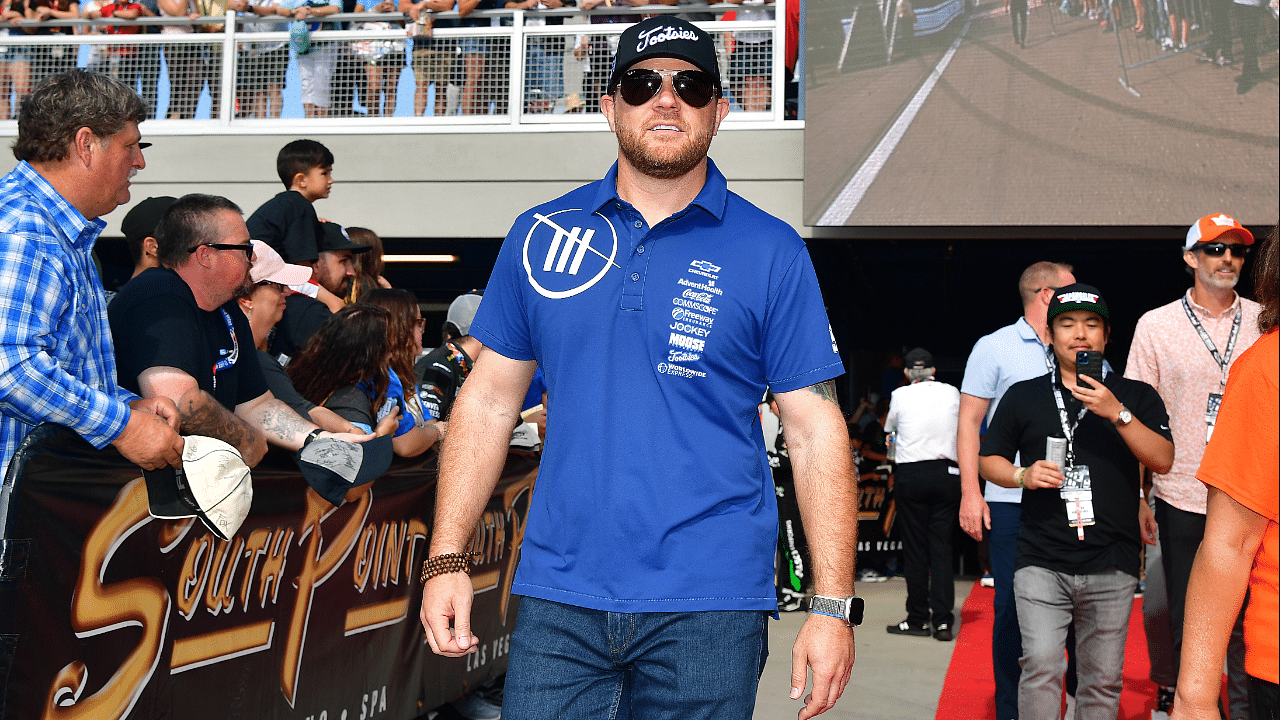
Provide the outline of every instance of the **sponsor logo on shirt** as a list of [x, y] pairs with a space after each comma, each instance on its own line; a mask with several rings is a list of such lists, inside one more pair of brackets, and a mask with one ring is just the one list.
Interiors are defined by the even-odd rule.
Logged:
[[577, 209], [566, 209], [547, 214], [534, 213], [535, 221], [527, 232], [523, 248], [523, 264], [530, 284], [539, 294], [551, 299], [563, 299], [575, 296], [593, 287], [613, 268], [622, 269], [615, 261], [618, 250], [617, 232], [608, 219], [599, 214]]
[[673, 308], [671, 315], [673, 319], [678, 322], [683, 322], [691, 324], [695, 324], [705, 328], [710, 328], [714, 322], [714, 318], [704, 315], [682, 308]]
[[690, 378], [696, 377], [701, 378], [706, 377], [706, 373], [687, 368], [667, 362], [660, 362], [657, 366], [657, 370], [660, 374], [664, 374]]

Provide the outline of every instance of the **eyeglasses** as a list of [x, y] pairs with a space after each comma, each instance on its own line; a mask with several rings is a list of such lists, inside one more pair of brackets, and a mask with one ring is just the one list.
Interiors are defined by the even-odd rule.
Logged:
[[254, 284], [258, 287], [271, 287], [283, 292], [287, 291], [287, 286], [284, 284], [266, 280]]
[[623, 74], [619, 84], [623, 100], [633, 106], [642, 106], [660, 92], [664, 78], [670, 77], [675, 94], [690, 107], [697, 108], [705, 107], [716, 96], [717, 88], [712, 78], [708, 73], [698, 70], [637, 69], [632, 69]]
[[1245, 258], [1252, 251], [1252, 246], [1241, 244], [1209, 243], [1197, 243], [1192, 249], [1197, 250], [1210, 257], [1219, 257], [1224, 255], [1228, 250], [1235, 258]]
[[219, 250], [232, 250], [243, 251], [246, 255], [246, 260], [253, 261], [254, 253], [252, 243], [237, 244], [223, 243], [202, 243], [188, 248], [188, 253], [193, 253], [200, 247], [210, 247]]

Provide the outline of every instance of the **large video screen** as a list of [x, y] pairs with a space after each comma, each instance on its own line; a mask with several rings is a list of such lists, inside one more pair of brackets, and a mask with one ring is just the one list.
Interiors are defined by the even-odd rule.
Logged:
[[1221, 26], [1205, 0], [1052, 0], [900, 0], [806, 0], [804, 219], [807, 225], [873, 227], [922, 226], [1186, 226], [1207, 212], [1226, 212], [1253, 226], [1276, 223], [1280, 201], [1280, 102], [1277, 90], [1276, 18], [1273, 9], [1229, 3], [1228, 29], [1214, 39], [1209, 28]]

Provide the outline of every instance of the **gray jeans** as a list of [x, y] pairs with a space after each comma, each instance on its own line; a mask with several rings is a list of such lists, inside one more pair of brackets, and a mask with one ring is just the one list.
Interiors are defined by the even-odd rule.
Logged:
[[1124, 649], [1138, 579], [1115, 569], [1094, 574], [1072, 575], [1032, 566], [1017, 569], [1014, 580], [1014, 591], [1022, 637], [1021, 675], [1018, 690], [1019, 716], [1023, 718], [1053, 718], [1059, 716], [1067, 661], [1064, 652], [1068, 625], [1075, 623], [1078, 683], [1075, 720], [1115, 720], [1123, 681]]

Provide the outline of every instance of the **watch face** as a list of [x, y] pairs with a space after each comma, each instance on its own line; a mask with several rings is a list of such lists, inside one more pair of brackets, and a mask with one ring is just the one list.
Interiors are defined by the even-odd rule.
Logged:
[[862, 624], [864, 613], [864, 599], [855, 596], [848, 598], [846, 621], [851, 625], [856, 626]]

